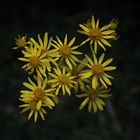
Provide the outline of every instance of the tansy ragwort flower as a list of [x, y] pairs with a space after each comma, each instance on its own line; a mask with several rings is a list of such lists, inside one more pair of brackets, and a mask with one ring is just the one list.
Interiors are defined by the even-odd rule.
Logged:
[[[29, 82], [30, 83], [24, 82], [23, 85], [28, 89], [26, 90], [21, 90], [20, 93], [21, 91], [20, 100], [24, 103], [18, 107], [20, 107], [25, 108], [21, 111], [22, 113], [27, 111], [30, 110], [28, 117], [29, 120], [34, 113], [34, 120], [36, 122], [39, 114], [43, 120], [45, 119], [43, 115], [47, 113], [45, 109], [47, 106], [50, 110], [51, 109], [55, 106], [55, 102], [57, 100], [57, 97], [51, 92], [54, 92], [55, 89], [53, 88], [47, 88], [47, 78], [43, 79], [42, 79], [38, 77], [35, 79], [37, 80], [37, 84], [33, 82], [30, 78], [28, 78]], [[54, 98], [55, 100], [54, 102]]]
[[75, 65], [76, 67], [76, 62], [79, 62], [79, 60], [75, 55], [83, 54], [81, 52], [75, 51], [78, 47], [79, 48], [78, 44], [77, 46], [73, 46], [73, 45], [75, 41], [75, 36], [68, 44], [68, 39], [67, 35], [65, 35], [64, 42], [62, 42], [56, 35], [57, 41], [53, 40], [53, 42], [52, 47], [53, 45], [60, 56], [60, 58], [63, 60], [64, 59], [66, 63], [69, 67], [71, 69], [72, 69], [72, 65]]
[[[70, 72], [66, 72], [65, 67], [63, 67], [62, 71], [61, 69], [57, 67], [58, 68], [54, 68], [55, 75], [54, 73], [49, 73], [49, 74], [52, 78], [52, 79], [48, 81], [53, 84], [51, 85], [55, 88], [56, 88], [55, 94], [57, 95], [61, 93], [62, 90], [62, 94], [65, 95], [66, 91], [70, 96], [71, 94], [71, 87], [73, 87], [73, 83], [77, 83], [74, 81], [74, 77], [73, 75], [72, 77]], [[59, 90], [62, 89], [61, 91]]]
[[31, 45], [31, 42], [27, 41], [27, 36], [22, 36], [22, 38], [19, 34], [18, 38], [14, 39], [16, 40], [16, 47], [12, 48], [15, 49], [24, 49], [26, 46]]
[[118, 38], [116, 36], [116, 32], [115, 30], [118, 24], [119, 23], [115, 20], [113, 20], [108, 24], [100, 28], [99, 25], [99, 18], [96, 23], [93, 15], [90, 21], [89, 19], [88, 22], [85, 24], [79, 24], [79, 25], [82, 29], [83, 30], [78, 30], [78, 32], [87, 36], [89, 37], [84, 41], [80, 44], [82, 45], [89, 41], [90, 41], [90, 46], [94, 46], [94, 52], [97, 53], [97, 45], [98, 45], [104, 49], [105, 52], [106, 50], [105, 46], [111, 47], [111, 44], [106, 40], [114, 39]]
[[86, 67], [85, 63], [87, 63], [87, 59], [85, 58], [80, 62], [79, 63], [77, 66], [73, 66], [73, 68], [71, 69], [68, 67], [66, 67], [66, 71], [70, 72], [73, 77], [74, 75], [74, 79], [73, 79], [76, 83], [73, 84], [74, 88], [73, 86], [75, 92], [77, 93], [78, 91], [78, 89], [84, 89], [85, 88], [85, 84], [90, 83], [90, 81], [89, 80], [85, 78], [86, 79], [83, 79], [81, 74], [85, 73], [86, 72], [85, 67]]
[[86, 55], [86, 57], [88, 61], [88, 63], [86, 64], [89, 69], [84, 73], [82, 74], [83, 76], [83, 78], [87, 78], [91, 76], [93, 76], [92, 79], [92, 87], [96, 86], [95, 87], [98, 85], [98, 81], [100, 81], [104, 86], [105, 87], [107, 88], [107, 84], [110, 85], [112, 85], [111, 80], [110, 82], [109, 78], [113, 79], [114, 78], [106, 73], [108, 71], [116, 70], [115, 69], [117, 68], [114, 66], [107, 66], [114, 60], [111, 58], [109, 59], [104, 62], [103, 61], [105, 55], [103, 52], [99, 58], [99, 60], [97, 60], [97, 58], [95, 54], [93, 55], [93, 59], [92, 61], [90, 57]]
[[93, 108], [94, 113], [95, 111], [96, 113], [98, 109], [102, 111], [103, 110], [103, 106], [105, 105], [104, 99], [103, 101], [102, 98], [108, 98], [108, 97], [112, 95], [110, 94], [109, 93], [110, 89], [104, 89], [104, 87], [102, 86], [97, 86], [93, 88], [94, 87], [87, 86], [87, 88], [85, 88], [82, 94], [75, 95], [79, 98], [85, 98], [82, 102], [79, 108], [80, 110], [84, 108], [85, 108], [86, 104], [88, 107], [88, 111], [91, 112]]
[[57, 65], [55, 61], [59, 58], [55, 58], [59, 56], [59, 55], [56, 50], [51, 48], [52, 42], [52, 38], [51, 36], [49, 40], [48, 35], [47, 31], [44, 35], [44, 39], [43, 41], [38, 33], [38, 43], [34, 38], [30, 38], [30, 40], [34, 46], [38, 48], [39, 49], [41, 49], [41, 54], [39, 55], [43, 55], [45, 52], [45, 60], [43, 65], [46, 66], [47, 69], [50, 73], [51, 69], [51, 65], [50, 62], [51, 62], [56, 65]]
[[44, 62], [46, 62], [46, 57], [47, 53], [43, 53], [42, 55], [41, 48], [39, 48], [36, 46], [33, 45], [29, 47], [24, 50], [22, 50], [22, 52], [24, 55], [24, 57], [17, 58], [20, 60], [26, 62], [26, 64], [21, 68], [23, 68], [31, 74], [35, 71], [36, 71], [37, 75], [39, 75], [41, 77], [43, 76], [41, 75], [46, 76], [46, 65], [44, 65]]

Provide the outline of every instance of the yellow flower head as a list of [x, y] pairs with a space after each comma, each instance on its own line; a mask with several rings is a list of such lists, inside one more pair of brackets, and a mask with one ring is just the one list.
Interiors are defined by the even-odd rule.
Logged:
[[87, 78], [91, 76], [93, 76], [92, 81], [92, 87], [95, 88], [96, 88], [97, 84], [98, 86], [98, 81], [100, 81], [104, 86], [105, 87], [107, 88], [107, 84], [110, 85], [112, 85], [111, 80], [110, 82], [109, 78], [113, 79], [113, 77], [107, 74], [106, 71], [111, 71], [116, 69], [116, 67], [114, 66], [107, 66], [114, 60], [111, 58], [109, 59], [104, 62], [103, 61], [105, 55], [103, 52], [101, 56], [100, 57], [98, 61], [97, 58], [95, 54], [94, 53], [93, 59], [94, 57], [93, 62], [90, 57], [86, 55], [86, 57], [88, 61], [88, 63], [86, 64], [89, 69], [90, 70], [87, 70], [83, 75], [82, 73], [83, 77], [83, 78]]
[[29, 120], [34, 113], [34, 121], [36, 122], [39, 114], [43, 120], [45, 119], [43, 115], [47, 113], [44, 108], [49, 107], [47, 108], [52, 109], [55, 105], [55, 103], [54, 98], [58, 98], [51, 92], [55, 90], [54, 88], [47, 88], [47, 78], [43, 79], [41, 79], [38, 77], [35, 79], [37, 80], [37, 84], [36, 84], [29, 78], [28, 77], [29, 83], [25, 82], [22, 84], [29, 90], [23, 90], [19, 91], [21, 92], [20, 100], [24, 103], [18, 107], [22, 107], [25, 108], [21, 111], [22, 113], [27, 111], [30, 110], [30, 112], [28, 118]]
[[82, 102], [79, 108], [80, 110], [83, 109], [87, 104], [88, 108], [88, 111], [91, 112], [93, 108], [94, 113], [95, 111], [96, 113], [98, 109], [102, 111], [103, 110], [103, 106], [105, 105], [104, 99], [103, 101], [102, 98], [107, 98], [112, 95], [108, 93], [110, 90], [103, 89], [105, 88], [103, 86], [99, 86], [94, 89], [93, 87], [87, 86], [87, 87], [84, 91], [84, 93], [77, 95], [75, 95], [79, 98], [85, 98]]
[[23, 68], [31, 74], [35, 71], [36, 71], [37, 75], [39, 75], [41, 77], [43, 76], [41, 75], [46, 76], [46, 65], [44, 65], [44, 62], [46, 62], [46, 53], [41, 54], [43, 53], [41, 53], [41, 49], [36, 46], [31, 46], [29, 47], [24, 50], [22, 50], [22, 52], [24, 55], [24, 57], [18, 58], [19, 60], [24, 61], [28, 64], [26, 64], [21, 68]]
[[56, 90], [55, 94], [58, 95], [61, 88], [62, 89], [62, 93], [64, 96], [66, 92], [70, 95], [71, 95], [71, 91], [70, 90], [72, 86], [73, 88], [73, 83], [77, 83], [73, 80], [74, 78], [74, 76], [70, 76], [72, 75], [68, 72], [67, 74], [64, 66], [62, 70], [61, 69], [57, 67], [58, 68], [54, 68], [55, 75], [54, 73], [49, 73], [49, 74], [53, 79], [49, 81], [49, 82], [53, 84], [53, 87], [57, 88], [56, 89]]
[[84, 89], [85, 87], [85, 83], [89, 83], [89, 80], [87, 79], [83, 79], [81, 74], [85, 73], [86, 72], [85, 67], [86, 67], [85, 63], [87, 63], [87, 59], [86, 58], [84, 59], [80, 62], [79, 61], [79, 65], [75, 66], [71, 69], [70, 70], [67, 66], [66, 70], [71, 73], [72, 76], [74, 76], [74, 81], [77, 83], [74, 83], [74, 88], [75, 92], [78, 92], [79, 87], [81, 88], [79, 89]]
[[89, 41], [90, 41], [90, 46], [93, 46], [94, 43], [94, 52], [97, 53], [97, 44], [106, 51], [105, 45], [106, 46], [111, 47], [111, 44], [106, 40], [112, 39], [116, 39], [116, 32], [115, 30], [118, 24], [119, 23], [115, 20], [113, 20], [108, 24], [100, 28], [99, 25], [99, 18], [96, 23], [93, 15], [91, 19], [92, 20], [88, 20], [87, 24], [79, 24], [79, 26], [83, 29], [79, 31], [78, 32], [87, 36], [89, 37], [84, 41], [80, 44], [82, 45]]
[[49, 40], [48, 38], [48, 34], [47, 31], [44, 35], [44, 39], [43, 41], [38, 33], [38, 43], [37, 40], [36, 42], [34, 38], [30, 38], [30, 40], [34, 46], [40, 50], [41, 50], [41, 54], [40, 55], [46, 54], [45, 55], [45, 60], [43, 65], [46, 66], [47, 69], [50, 73], [51, 69], [51, 65], [50, 62], [51, 62], [56, 65], [57, 65], [55, 61], [58, 59], [54, 58], [55, 57], [59, 57], [59, 56], [56, 50], [55, 49], [51, 49], [52, 43], [52, 36]]
[[20, 34], [16, 40], [15, 38], [16, 42], [16, 47], [12, 48], [15, 49], [20, 49], [18, 48], [23, 49], [26, 47], [26, 45], [30, 45], [32, 44], [28, 41], [27, 41], [26, 37], [27, 38], [26, 36], [22, 36], [21, 38]]
[[83, 53], [76, 51], [75, 50], [80, 47], [77, 45], [78, 46], [73, 46], [73, 45], [75, 41], [75, 36], [68, 44], [68, 39], [67, 35], [65, 35], [64, 42], [62, 42], [56, 35], [57, 41], [53, 40], [54, 43], [51, 45], [54, 46], [56, 50], [62, 59], [64, 59], [69, 68], [72, 69], [72, 65], [75, 65], [76, 67], [76, 62], [79, 62], [78, 58], [74, 55], [78, 55]]

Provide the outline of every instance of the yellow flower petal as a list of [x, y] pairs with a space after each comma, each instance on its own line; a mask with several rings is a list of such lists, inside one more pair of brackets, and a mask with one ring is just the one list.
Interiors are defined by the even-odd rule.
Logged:
[[37, 121], [38, 113], [39, 112], [35, 111], [34, 116], [34, 121], [36, 122]]
[[75, 41], [76, 38], [75, 37], [69, 42], [68, 47], [71, 47]]
[[81, 104], [79, 108], [80, 110], [84, 108], [88, 102], [89, 101], [89, 97], [87, 97]]
[[17, 59], [23, 61], [27, 62], [30, 61], [26, 58], [19, 58]]
[[116, 67], [114, 66], [107, 66], [109, 67], [105, 67], [104, 70], [107, 71], [111, 71], [116, 69]]
[[103, 53], [102, 53], [99, 59], [98, 64], [102, 64], [105, 54]]
[[98, 83], [98, 79], [95, 75], [92, 79], [92, 88], [95, 89], [97, 88]]
[[111, 44], [107, 41], [105, 39], [101, 38], [101, 40], [100, 38], [101, 42], [107, 46], [111, 47]]
[[102, 64], [104, 67], [110, 64], [113, 60], [113, 58], [111, 58], [107, 60]]
[[109, 79], [105, 76], [103, 76], [104, 81], [109, 85], [113, 85], [112, 84]]
[[99, 26], [99, 18], [96, 23], [96, 28], [100, 27]]
[[40, 109], [39, 112], [39, 113], [42, 119], [45, 120], [44, 115]]
[[48, 35], [47, 31], [44, 35], [44, 48], [46, 49], [48, 42]]
[[105, 105], [105, 103], [102, 99], [98, 98], [95, 100], [97, 100], [103, 105]]
[[43, 42], [39, 34], [38, 35], [38, 40], [42, 49], [44, 48]]
[[58, 95], [61, 85], [58, 87], [57, 88], [55, 94], [56, 95]]
[[115, 32], [115, 30], [106, 30], [108, 31], [104, 31], [103, 30], [102, 35], [107, 35], [111, 34]]
[[92, 39], [90, 38], [88, 38], [79, 45], [81, 46], [85, 44]]
[[93, 15], [91, 21], [92, 28], [95, 28], [95, 20]]
[[106, 49], [103, 44], [99, 41], [97, 41], [100, 46], [104, 49], [105, 52], [106, 50]]
[[97, 41], [94, 41], [94, 51], [96, 55], [97, 53]]
[[47, 104], [49, 104], [51, 106], [55, 106], [54, 102], [49, 98], [47, 96], [46, 100]]
[[78, 94], [75, 96], [79, 98], [86, 97], [89, 95], [85, 93], [82, 94]]
[[31, 110], [28, 117], [28, 121], [30, 119], [34, 112], [35, 111]]
[[56, 36], [57, 40], [62, 47], [63, 45], [63, 44], [61, 40], [60, 40], [58, 36]]
[[102, 111], [103, 110], [103, 106], [102, 105], [98, 99], [96, 99], [95, 102], [99, 109], [100, 110]]
[[106, 84], [100, 76], [99, 78], [100, 82], [102, 83], [105, 88], [107, 88], [107, 85]]
[[37, 104], [37, 110], [40, 110], [42, 103], [42, 101], [40, 99], [39, 102]]
[[94, 74], [90, 71], [89, 72], [83, 73], [82, 72], [81, 76], [83, 79], [88, 78], [92, 75]]
[[93, 54], [94, 62], [95, 66], [97, 63], [97, 58], [95, 54]]
[[86, 58], [90, 64], [91, 65], [93, 66], [94, 64], [90, 57], [87, 55], [85, 55]]
[[72, 68], [72, 66], [68, 58], [65, 59], [67, 65], [68, 65], [71, 70]]
[[96, 106], [95, 102], [93, 102], [93, 109], [96, 114], [97, 111], [97, 104]]
[[71, 92], [67, 85], [65, 85], [65, 88], [68, 94], [71, 95]]
[[84, 31], [89, 32], [89, 29], [85, 26], [81, 24], [78, 25], [84, 30]]
[[28, 88], [32, 90], [34, 90], [34, 87], [28, 83], [24, 82], [23, 85]]
[[105, 73], [104, 74], [105, 76], [111, 79], [113, 79], [113, 77]]
[[110, 28], [110, 25], [109, 24], [104, 26], [101, 28], [101, 32], [102, 31], [106, 30]]

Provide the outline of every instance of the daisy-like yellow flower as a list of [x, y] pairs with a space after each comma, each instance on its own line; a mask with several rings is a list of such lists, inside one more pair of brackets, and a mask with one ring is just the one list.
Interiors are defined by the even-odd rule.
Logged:
[[41, 50], [41, 48], [36, 47], [38, 46], [33, 46], [33, 45], [29, 47], [24, 50], [22, 50], [22, 52], [24, 55], [24, 57], [18, 58], [18, 59], [27, 63], [28, 64], [25, 64], [22, 68], [26, 69], [25, 70], [25, 71], [29, 71], [30, 74], [32, 74], [35, 70], [38, 76], [39, 75], [41, 78], [42, 76], [42, 75], [46, 77], [46, 72], [45, 74], [46, 70], [46, 65], [44, 65], [44, 62], [46, 62], [46, 55], [48, 54], [44, 53], [42, 55]]
[[78, 31], [78, 32], [87, 36], [89, 37], [84, 41], [80, 44], [82, 45], [89, 41], [90, 41], [90, 46], [94, 46], [94, 52], [97, 53], [97, 47], [98, 45], [106, 51], [105, 45], [106, 46], [111, 47], [111, 44], [106, 40], [110, 40], [114, 39], [113, 40], [117, 38], [116, 36], [116, 32], [115, 30], [118, 24], [119, 23], [115, 20], [113, 20], [108, 24], [100, 28], [99, 25], [99, 18], [96, 23], [93, 15], [91, 19], [92, 20], [88, 20], [87, 24], [79, 24], [79, 26], [83, 29]]
[[53, 42], [52, 47], [53, 45], [60, 56], [61, 59], [62, 57], [62, 61], [64, 59], [69, 68], [72, 69], [72, 65], [75, 65], [76, 67], [76, 62], [79, 62], [79, 60], [75, 55], [83, 54], [81, 52], [75, 51], [78, 47], [79, 48], [78, 44], [77, 46], [73, 46], [74, 43], [76, 38], [74, 37], [68, 44], [68, 39], [67, 35], [65, 35], [64, 42], [62, 42], [56, 35], [57, 41], [53, 40]]
[[87, 86], [87, 87], [83, 92], [82, 94], [76, 95], [78, 98], [85, 98], [82, 102], [79, 108], [81, 111], [87, 104], [88, 110], [90, 113], [93, 109], [94, 112], [97, 112], [98, 109], [102, 111], [104, 109], [103, 106], [105, 106], [105, 103], [103, 99], [101, 98], [107, 98], [112, 95], [110, 94], [109, 93], [110, 90], [104, 89], [104, 87], [102, 86], [95, 87], [95, 89], [89, 86]]
[[62, 93], [64, 96], [66, 92], [70, 95], [71, 95], [71, 91], [70, 90], [72, 86], [73, 88], [73, 83], [77, 83], [74, 81], [74, 76], [71, 76], [71, 74], [69, 71], [67, 74], [64, 66], [62, 70], [61, 69], [57, 67], [58, 68], [54, 68], [55, 75], [54, 73], [49, 73], [49, 74], [53, 79], [49, 81], [49, 82], [53, 84], [52, 86], [55, 88], [56, 88], [55, 94], [57, 95], [61, 93], [59, 93], [61, 88], [62, 89]]
[[31, 44], [28, 40], [27, 42], [27, 36], [22, 36], [22, 38], [19, 34], [18, 38], [14, 39], [16, 40], [16, 47], [12, 48], [15, 49], [20, 49], [18, 48], [23, 49], [28, 45], [32, 45]]
[[41, 54], [42, 56], [45, 52], [45, 56], [46, 60], [45, 58], [46, 61], [44, 61], [44, 64], [49, 72], [51, 71], [51, 66], [50, 62], [51, 62], [56, 65], [57, 65], [55, 61], [59, 58], [55, 58], [55, 57], [59, 57], [59, 56], [56, 50], [55, 49], [51, 49], [52, 42], [52, 38], [51, 36], [49, 40], [48, 35], [47, 31], [44, 35], [44, 39], [43, 41], [38, 33], [38, 43], [37, 40], [36, 42], [34, 38], [30, 38], [30, 40], [34, 46], [38, 48], [39, 49], [41, 49]]
[[38, 77], [35, 79], [37, 80], [37, 84], [33, 82], [33, 81], [29, 78], [28, 77], [29, 83], [25, 82], [22, 84], [29, 90], [21, 90], [21, 95], [19, 101], [20, 99], [23, 103], [23, 104], [19, 106], [24, 108], [21, 112], [21, 113], [25, 112], [29, 110], [30, 112], [28, 116], [28, 120], [29, 119], [33, 116], [34, 113], [34, 120], [36, 123], [39, 114], [44, 121], [44, 114], [48, 113], [46, 111], [44, 108], [47, 108], [52, 109], [55, 105], [55, 101], [52, 99], [57, 98], [52, 92], [53, 90], [53, 93], [55, 89], [53, 88], [47, 88], [47, 77], [46, 79], [42, 79]]
[[114, 60], [111, 58], [109, 59], [104, 62], [103, 61], [105, 55], [103, 52], [99, 58], [99, 60], [97, 60], [97, 58], [95, 54], [93, 56], [93, 62], [90, 57], [86, 55], [86, 57], [88, 61], [88, 63], [86, 64], [89, 69], [90, 70], [86, 70], [88, 71], [82, 74], [83, 76], [83, 78], [87, 78], [91, 76], [93, 76], [92, 81], [92, 87], [96, 86], [98, 85], [98, 81], [99, 81], [103, 84], [106, 89], [107, 87], [107, 83], [108, 85], [112, 85], [112, 84], [110, 80], [110, 78], [112, 79], [114, 78], [106, 73], [106, 72], [111, 71], [116, 69], [116, 67], [114, 66], [107, 66]]
[[81, 88], [79, 89], [84, 89], [85, 87], [85, 83], [89, 83], [90, 81], [87, 79], [83, 79], [81, 74], [82, 74], [86, 72], [85, 67], [86, 66], [85, 63], [87, 63], [87, 59], [86, 58], [84, 59], [80, 62], [79, 61], [79, 65], [75, 66], [71, 69], [70, 70], [67, 66], [66, 70], [71, 73], [72, 76], [74, 76], [74, 81], [77, 83], [74, 83], [74, 87], [73, 87], [76, 93], [78, 92], [79, 87]]

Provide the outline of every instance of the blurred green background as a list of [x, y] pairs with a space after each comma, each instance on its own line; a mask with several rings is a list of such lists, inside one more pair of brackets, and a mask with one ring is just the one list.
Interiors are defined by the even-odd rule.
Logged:
[[[139, 39], [140, 35], [140, 19], [139, 4], [134, 1], [90, 0], [82, 1], [78, 0], [60, 0], [56, 1], [52, 0], [48, 1], [27, 1], [5, 0], [0, 5], [0, 140], [66, 140], [64, 139], [71, 140], [136, 140], [140, 139], [140, 102], [139, 98], [140, 90], [140, 60], [140, 43]], [[61, 38], [63, 38], [66, 32], [70, 38], [80, 35], [76, 31], [78, 28], [78, 24], [84, 22], [94, 14], [94, 16], [100, 19], [101, 26], [107, 23], [113, 18], [118, 18], [120, 22], [117, 31], [120, 37], [118, 40], [113, 42], [113, 47], [108, 51], [108, 55], [114, 58], [114, 64], [117, 65], [117, 70], [113, 73], [115, 78], [113, 81], [112, 92], [112, 97], [108, 100], [104, 111], [96, 113], [88, 113], [88, 111], [78, 111], [78, 101], [74, 96], [70, 97], [62, 97], [59, 105], [53, 110], [49, 111], [45, 121], [40, 120], [35, 124], [33, 120], [27, 121], [27, 114], [19, 114], [20, 110], [17, 106], [21, 103], [18, 101], [19, 95], [19, 90], [23, 88], [22, 84], [27, 78], [26, 73], [21, 68], [21, 64], [17, 59], [19, 56], [18, 52], [11, 49], [15, 46], [15, 38], [17, 38], [19, 34], [23, 35], [27, 34], [28, 37], [36, 37], [38, 33], [42, 35], [47, 31], [51, 35], [57, 35]]]

